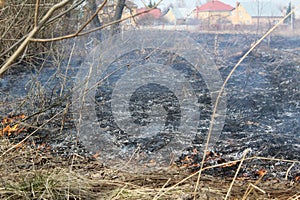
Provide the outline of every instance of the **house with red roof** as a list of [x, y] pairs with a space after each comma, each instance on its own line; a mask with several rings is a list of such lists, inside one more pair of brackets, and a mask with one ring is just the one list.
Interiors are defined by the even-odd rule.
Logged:
[[145, 8], [139, 8], [138, 10], [137, 8], [137, 13], [142, 13], [138, 16], [142, 18], [143, 17], [150, 17], [154, 19], [158, 19], [160, 18], [162, 14], [161, 10], [157, 8], [153, 9]]
[[194, 11], [194, 15], [195, 17], [203, 22], [205, 22], [209, 25], [213, 24], [217, 24], [230, 23], [231, 18], [230, 20], [231, 13], [235, 8], [218, 0], [212, 0], [202, 5], [197, 7]]
[[138, 20], [136, 21], [140, 24], [154, 25], [158, 23], [162, 15], [162, 11], [160, 9], [156, 8], [152, 9], [146, 8], [141, 8], [137, 9], [137, 11], [138, 15], [139, 14], [136, 19]]

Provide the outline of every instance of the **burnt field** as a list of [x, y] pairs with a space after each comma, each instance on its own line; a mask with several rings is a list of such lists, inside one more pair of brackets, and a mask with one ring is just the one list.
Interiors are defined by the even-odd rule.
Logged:
[[[139, 126], [145, 126], [157, 118], [151, 116], [153, 106], [166, 114], [163, 131], [150, 130], [151, 134], [146, 137], [141, 136], [135, 137], [123, 130], [117, 124], [111, 108], [111, 100], [116, 83], [122, 75], [122, 70], [110, 76], [96, 88], [95, 96], [97, 120], [101, 131], [112, 137], [112, 153], [106, 152], [105, 157], [101, 159], [101, 152], [90, 148], [79, 138], [73, 113], [78, 111], [71, 108], [74, 87], [78, 85], [75, 78], [80, 66], [85, 63], [84, 58], [74, 57], [65, 60], [57, 65], [53, 62], [48, 62], [43, 67], [31, 64], [24, 66], [18, 65], [8, 71], [0, 81], [0, 115], [1, 119], [14, 118], [22, 121], [19, 126], [23, 128], [16, 131], [2, 131], [1, 137], [9, 140], [12, 144], [16, 144], [30, 134], [25, 142], [27, 146], [51, 157], [68, 159], [76, 154], [93, 162], [98, 159], [107, 168], [118, 169], [118, 159], [128, 160], [139, 163], [131, 155], [151, 155], [137, 165], [140, 172], [155, 171], [156, 167], [167, 166], [156, 162], [167, 162], [180, 170], [184, 169], [192, 173], [199, 170], [207, 137], [212, 111], [213, 103], [207, 87], [200, 74], [193, 75], [191, 64], [169, 52], [161, 52], [157, 50], [144, 60], [143, 56], [151, 54], [152, 48], [128, 53], [113, 62], [101, 78], [106, 77], [110, 72], [127, 63], [132, 63], [132, 68], [136, 65], [151, 63], [167, 64], [182, 73], [190, 82], [198, 99], [200, 116], [197, 130], [189, 135], [190, 143], [172, 158], [164, 159], [164, 146], [170, 143], [175, 136], [164, 134], [164, 131], [176, 131], [182, 117], [179, 104], [175, 94], [166, 88], [151, 84], [139, 88], [131, 95], [129, 107], [135, 124]], [[261, 170], [266, 171], [265, 180], [280, 180], [299, 181], [300, 169], [300, 43], [300, 37], [285, 37], [272, 35], [265, 40], [256, 48], [252, 51], [234, 72], [225, 88], [227, 104], [224, 125], [219, 136], [209, 150], [204, 166], [206, 167], [233, 161], [238, 161], [229, 166], [210, 169], [204, 172], [206, 175], [221, 176], [225, 178], [233, 177], [244, 152], [248, 148], [247, 159], [240, 170], [239, 177], [246, 179], [254, 179], [258, 177]], [[224, 81], [235, 65], [259, 37], [255, 35], [237, 34], [207, 34], [183, 33], [195, 40], [201, 47], [206, 57], [214, 62]], [[95, 142], [103, 142], [100, 138], [93, 138]], [[2, 120], [2, 127], [8, 124]], [[24, 113], [24, 118], [17, 117]], [[131, 168], [130, 164], [125, 171]]]

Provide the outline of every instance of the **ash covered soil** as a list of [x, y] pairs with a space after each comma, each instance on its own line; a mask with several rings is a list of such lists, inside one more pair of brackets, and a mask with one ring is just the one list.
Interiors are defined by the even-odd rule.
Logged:
[[[250, 149], [248, 156], [257, 156], [300, 161], [300, 38], [273, 36], [268, 40], [263, 41], [241, 64], [234, 73], [226, 86], [227, 110], [224, 128], [218, 140], [211, 150], [206, 165], [216, 164], [232, 160], [241, 159], [244, 149]], [[20, 71], [20, 66], [14, 68], [7, 73], [0, 82], [0, 116], [5, 117], [10, 113], [14, 114], [23, 113], [30, 117], [27, 122], [37, 127], [67, 106], [72, 94], [73, 79], [82, 60], [74, 59], [68, 69], [64, 63], [59, 68], [53, 66]], [[234, 66], [258, 37], [254, 35], [208, 34], [188, 34], [203, 47], [203, 51], [215, 62], [224, 80]], [[34, 141], [34, 145], [46, 144], [54, 155], [69, 157], [73, 152], [85, 156], [90, 156], [90, 152], [79, 142], [79, 146], [76, 140], [76, 130], [72, 118], [72, 111], [59, 116], [45, 126], [30, 138], [30, 142]], [[152, 152], [162, 147], [169, 138], [164, 138], [159, 135], [155, 139], [155, 145], [149, 145], [149, 140], [139, 140], [128, 138], [125, 133], [116, 126], [109, 107], [109, 102], [113, 88], [108, 85], [99, 87], [95, 98], [103, 107], [96, 107], [101, 128], [106, 128], [118, 140], [116, 145], [134, 146], [143, 145], [147, 152]], [[208, 130], [212, 103], [210, 97], [203, 95], [200, 102], [205, 104], [202, 108], [202, 124], [199, 125], [198, 132], [192, 140], [192, 145], [187, 147], [175, 161], [178, 166], [187, 168], [193, 171], [198, 169], [202, 158], [201, 151], [205, 143]], [[257, 170], [264, 169], [270, 171], [269, 176], [283, 178], [291, 164], [278, 160], [269, 162], [262, 160], [253, 160], [246, 163], [242, 171], [245, 176], [252, 176]], [[144, 88], [135, 93], [138, 102], [151, 97], [144, 93], [151, 89]], [[168, 124], [175, 127], [181, 112], [174, 110], [175, 116], [167, 118]], [[300, 174], [300, 164], [295, 164], [291, 170], [288, 177], [292, 179]], [[171, 66], [189, 68], [185, 61], [179, 59], [172, 59]], [[170, 54], [163, 55], [159, 54], [153, 54], [151, 59], [165, 63]], [[13, 140], [19, 141], [27, 135], [33, 127], [16, 136], [8, 136]], [[230, 168], [216, 171], [225, 175], [234, 173], [237, 165]], [[136, 112], [137, 123], [143, 124], [148, 116]], [[208, 88], [200, 81], [195, 85], [199, 86], [198, 93], [203, 93]], [[155, 94], [158, 99], [167, 99], [168, 91], [161, 93]], [[153, 105], [140, 104], [132, 109], [147, 109]], [[123, 59], [136, 59], [141, 57], [140, 52], [133, 52], [138, 55], [129, 57], [125, 55]], [[176, 101], [175, 97], [170, 93], [169, 102]], [[30, 116], [44, 108], [48, 108], [43, 112]], [[116, 61], [112, 66], [122, 62]], [[208, 172], [214, 174], [216, 170]]]

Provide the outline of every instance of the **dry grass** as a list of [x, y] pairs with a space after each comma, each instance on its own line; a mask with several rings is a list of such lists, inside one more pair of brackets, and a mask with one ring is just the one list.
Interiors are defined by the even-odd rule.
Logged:
[[[141, 173], [135, 174], [124, 172], [104, 166], [97, 161], [82, 157], [75, 154], [71, 157], [66, 159], [59, 157], [54, 157], [50, 154], [30, 147], [27, 145], [23, 145], [1, 157], [0, 162], [1, 177], [0, 180], [0, 198], [3, 199], [192, 199], [197, 178], [196, 174], [192, 174], [185, 170], [174, 167], [161, 171], [149, 173], [144, 173], [141, 168]], [[275, 180], [263, 180], [263, 175], [254, 180], [244, 180], [241, 178], [235, 180], [231, 177], [223, 178], [210, 176], [203, 172], [201, 180], [199, 184], [200, 189], [196, 197], [198, 199], [223, 199], [226, 195], [230, 186], [234, 180], [234, 184], [232, 185], [230, 199], [272, 199], [298, 199], [300, 187], [299, 183], [293, 181]], [[7, 139], [1, 139], [1, 154], [13, 145]], [[210, 166], [213, 168], [218, 166]]]

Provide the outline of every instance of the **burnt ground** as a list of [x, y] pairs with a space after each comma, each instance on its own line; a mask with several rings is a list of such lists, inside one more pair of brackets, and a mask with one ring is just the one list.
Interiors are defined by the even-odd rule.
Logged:
[[[271, 161], [256, 159], [245, 161], [241, 176], [254, 178], [257, 171], [263, 169], [268, 171], [268, 178], [284, 178], [288, 169], [292, 165], [282, 160], [300, 160], [300, 107], [299, 103], [300, 97], [299, 85], [300, 69], [300, 38], [293, 38], [274, 36], [264, 42], [250, 54], [234, 73], [226, 87], [227, 101], [227, 111], [225, 123], [222, 133], [208, 156], [206, 166], [233, 160], [241, 159], [243, 151], [249, 147], [250, 151], [247, 157], [254, 156], [280, 159]], [[0, 114], [3, 118], [9, 114], [16, 115], [24, 112], [28, 117], [25, 121], [26, 131], [16, 135], [9, 136], [12, 140], [19, 141], [37, 126], [42, 124], [47, 120], [66, 107], [71, 100], [73, 80], [82, 59], [73, 59], [67, 71], [65, 62], [60, 63], [60, 67], [48, 65], [38, 70], [30, 66], [25, 70], [19, 70], [20, 66], [16, 67], [8, 72], [0, 82], [0, 89], [1, 103]], [[72, 121], [71, 111], [62, 114], [46, 125], [29, 139], [31, 146], [46, 145], [53, 155], [67, 157], [74, 153], [88, 157], [94, 154], [89, 152], [80, 141], [76, 141], [76, 130]], [[221, 34], [217, 35], [203, 34], [191, 34], [190, 36], [202, 45], [203, 49], [216, 63], [224, 80], [233, 67], [258, 37], [254, 35], [239, 35]], [[201, 152], [197, 150], [203, 147], [207, 133], [209, 116], [211, 112], [211, 99], [203, 97], [202, 102], [207, 104], [201, 109], [204, 109], [203, 124], [199, 126], [199, 131], [193, 139], [193, 144], [185, 149], [175, 162], [178, 166], [194, 171], [198, 169], [202, 157]], [[108, 126], [113, 136], [121, 132], [115, 124], [109, 109], [105, 108], [98, 108], [98, 116], [104, 128]], [[138, 140], [127, 138], [126, 133], [122, 133], [117, 145], [129, 145], [133, 146], [144, 144], [147, 151], [155, 151], [156, 146], [147, 146], [148, 140]], [[207, 171], [208, 174], [228, 176], [232, 176], [237, 168], [237, 163], [229, 168]], [[99, 87], [96, 98], [101, 103], [102, 99], [110, 99], [111, 87]], [[289, 180], [295, 179], [300, 173], [300, 166], [296, 162], [288, 175]], [[152, 89], [146, 88], [135, 93], [137, 99], [153, 98], [148, 96], [141, 98], [139, 96]], [[154, 55], [149, 59], [158, 60], [163, 63], [166, 56]], [[142, 119], [147, 117], [136, 112], [137, 123], [143, 123]], [[188, 65], [179, 59], [175, 60], [174, 67], [178, 66], [176, 62], [180, 63], [189, 70]], [[176, 118], [170, 117], [168, 123], [176, 127]], [[197, 86], [201, 86], [198, 92], [206, 91], [205, 86], [200, 81]], [[138, 104], [144, 109], [148, 109], [151, 105]], [[176, 101], [171, 93], [169, 102]], [[133, 55], [130, 59], [137, 59]], [[157, 94], [158, 100], [161, 95]], [[106, 88], [109, 91], [103, 92]]]

